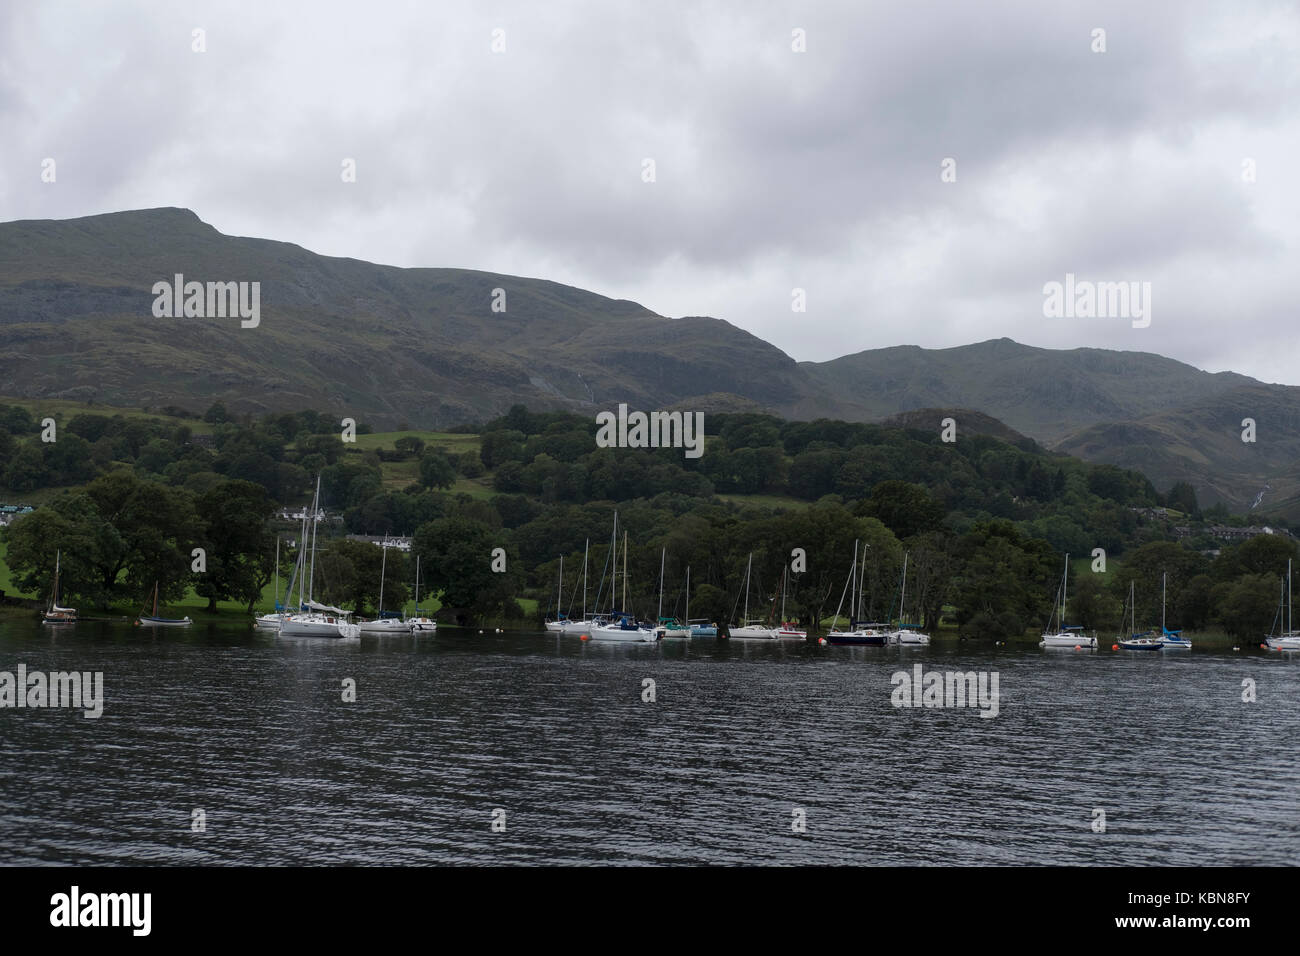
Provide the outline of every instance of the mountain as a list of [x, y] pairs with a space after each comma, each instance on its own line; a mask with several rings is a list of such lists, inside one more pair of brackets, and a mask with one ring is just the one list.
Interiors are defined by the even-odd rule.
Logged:
[[1104, 422], [1125, 421], [1176, 408], [1192, 400], [1204, 400], [1241, 386], [1258, 384], [1255, 380], [1233, 373], [1209, 373], [1155, 354], [1086, 348], [1053, 350], [1029, 347], [1005, 338], [955, 348], [928, 350], [909, 345], [860, 352], [822, 363], [800, 363], [812, 379], [833, 393], [851, 392], [873, 418], [919, 408], [959, 406], [984, 411], [1018, 431], [1051, 445], [1083, 426]]
[[[705, 317], [668, 318], [632, 303], [543, 280], [456, 269], [406, 269], [323, 256], [286, 242], [223, 235], [187, 209], [162, 208], [60, 220], [0, 222], [0, 396], [93, 400], [132, 407], [178, 405], [201, 411], [218, 399], [235, 413], [318, 408], [384, 427], [442, 428], [497, 416], [514, 404], [594, 412], [622, 401], [641, 409], [760, 410], [790, 418], [898, 419], [909, 427], [936, 428], [941, 409], [969, 409], [997, 421], [969, 419], [978, 432], [1030, 438], [1051, 449], [1144, 471], [1161, 490], [1179, 480], [1191, 481], [1204, 505], [1222, 501], [1242, 511], [1264, 490], [1262, 508], [1300, 517], [1300, 390], [1230, 373], [1209, 373], [1159, 355], [1098, 349], [1046, 350], [1002, 339], [934, 351], [908, 345], [867, 351], [820, 363], [797, 362], [777, 348], [722, 320]], [[155, 318], [153, 285], [181, 273], [188, 282], [260, 282], [260, 324], [242, 329], [238, 318]], [[1258, 442], [1240, 442], [1241, 421], [1250, 416], [1258, 422]], [[494, 290], [504, 290], [505, 311], [493, 311]]]

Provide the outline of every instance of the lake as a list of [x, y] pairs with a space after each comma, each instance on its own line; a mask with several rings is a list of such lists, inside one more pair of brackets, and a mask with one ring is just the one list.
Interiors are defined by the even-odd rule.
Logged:
[[[231, 624], [152, 632], [125, 624], [85, 622], [64, 630], [13, 617], [0, 621], [0, 671], [103, 671], [103, 715], [89, 720], [77, 709], [0, 709], [0, 862], [56, 864], [961, 864], [1294, 865], [1300, 861], [1300, 782], [1295, 735], [1300, 722], [1300, 656], [1254, 650], [1154, 654], [1060, 651], [939, 641], [927, 648], [822, 647], [801, 642], [667, 641], [653, 645], [600, 644], [549, 633], [483, 634], [451, 627], [432, 636], [292, 641]], [[998, 715], [982, 718], [979, 708], [895, 707], [893, 675], [920, 663], [924, 672], [981, 672], [998, 677]], [[345, 680], [355, 681], [355, 702], [343, 701]], [[1242, 701], [1246, 678], [1254, 682], [1255, 702]]]

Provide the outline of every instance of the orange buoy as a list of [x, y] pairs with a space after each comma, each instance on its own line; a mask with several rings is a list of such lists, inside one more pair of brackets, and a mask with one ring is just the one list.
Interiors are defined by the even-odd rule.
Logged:
[[819, 645], [825, 646], [829, 642], [827, 642], [826, 638], [823, 637], [818, 640]]
[[1077, 650], [1082, 650], [1081, 645], [1075, 645], [1074, 649]]
[[588, 641], [590, 638], [588, 634], [583, 634], [581, 635], [580, 636], [580, 640], [584, 641]]
[[1117, 644], [1113, 644], [1112, 646], [1112, 650], [1117, 650], [1119, 649], [1119, 645]]

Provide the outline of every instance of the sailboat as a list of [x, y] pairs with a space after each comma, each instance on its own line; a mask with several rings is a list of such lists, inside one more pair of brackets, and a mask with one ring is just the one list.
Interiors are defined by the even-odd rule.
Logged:
[[[657, 637], [672, 639], [691, 638], [691, 630], [689, 626], [682, 623], [674, 616], [664, 617], [663, 610], [664, 576], [666, 556], [666, 547], [661, 552], [661, 571], [657, 625], [655, 632]], [[686, 586], [689, 587], [689, 568], [686, 579]]]
[[556, 612], [554, 618], [545, 622], [545, 628], [549, 631], [565, 631], [568, 619], [562, 610], [563, 565], [564, 559], [561, 554], [559, 564], [559, 571], [557, 585], [557, 595]]
[[1135, 616], [1134, 583], [1131, 579], [1130, 586], [1130, 595], [1128, 601], [1128, 606], [1130, 610], [1130, 624], [1128, 637], [1117, 637], [1117, 643], [1122, 649], [1140, 651], [1161, 650], [1161, 640], [1150, 636], [1149, 632], [1137, 633], [1135, 626]]
[[[310, 569], [305, 576], [299, 578], [299, 606], [302, 610], [295, 613], [282, 612], [279, 635], [283, 637], [307, 637], [356, 638], [360, 636], [360, 626], [349, 621], [350, 612], [331, 606], [318, 603], [313, 600], [314, 562], [318, 516], [320, 481], [319, 475], [310, 515], [312, 519], [310, 558]], [[300, 549], [298, 570], [306, 570], [308, 551]], [[306, 540], [306, 519], [305, 515], [302, 540]]]
[[192, 622], [188, 616], [181, 619], [171, 619], [158, 616], [159, 604], [159, 585], [156, 580], [153, 594], [152, 609], [152, 615], [140, 615], [136, 621], [137, 625], [161, 626], [189, 626]]
[[406, 624], [412, 633], [437, 631], [437, 622], [425, 615], [419, 605], [420, 567], [421, 557], [417, 555], [415, 583], [415, 612], [416, 616], [406, 619]]
[[[1090, 635], [1083, 633], [1082, 626], [1066, 626], [1064, 622], [1067, 598], [1069, 559], [1068, 552], [1065, 556], [1064, 572], [1061, 587], [1058, 592], [1062, 598], [1059, 606], [1054, 606], [1052, 618], [1049, 622], [1049, 629], [1044, 632], [1040, 641], [1040, 647], [1096, 648], [1097, 642], [1095, 634]], [[1058, 627], [1056, 631], [1051, 631], [1051, 620], [1057, 620]]]
[[1163, 649], [1191, 649], [1192, 643], [1189, 639], [1183, 637], [1181, 630], [1167, 630], [1165, 618], [1167, 583], [1167, 572], [1163, 572], [1162, 577], [1162, 613], [1161, 634], [1158, 639]]
[[906, 624], [905, 603], [907, 572], [909, 553], [905, 552], [903, 565], [899, 607], [899, 628], [890, 634], [890, 642], [902, 645], [919, 646], [928, 646], [931, 638], [914, 627], [910, 627]]
[[43, 616], [43, 623], [54, 625], [75, 623], [77, 619], [77, 609], [58, 606], [59, 583], [61, 556], [61, 550], [56, 550], [56, 566], [50, 602]]
[[[582, 578], [582, 609], [581, 618], [576, 620], [572, 619], [567, 616], [563, 617], [561, 631], [570, 632], [589, 629], [591, 622], [587, 616], [588, 562], [589, 538], [584, 541], [584, 552]], [[572, 597], [569, 607], [572, 608]]]
[[381, 546], [383, 553], [381, 564], [381, 576], [377, 611], [378, 617], [374, 620], [360, 622], [359, 626], [362, 633], [383, 634], [409, 633], [411, 629], [409, 623], [399, 614], [391, 613], [385, 618], [383, 607], [383, 595], [386, 576], [386, 562], [387, 540]]
[[807, 640], [807, 631], [799, 627], [798, 623], [786, 619], [786, 587], [788, 575], [788, 566], [783, 566], [781, 585], [781, 624], [776, 630], [776, 636], [780, 639], [792, 639]]
[[707, 618], [693, 619], [689, 618], [690, 584], [690, 565], [686, 569], [685, 598], [685, 610], [686, 626], [692, 638], [703, 637], [716, 637], [718, 631], [716, 622], [711, 622]]
[[278, 581], [280, 542], [279, 536], [277, 533], [276, 546], [276, 554], [274, 568], [275, 581], [273, 591], [275, 598], [276, 612], [254, 616], [254, 627], [272, 630], [278, 630], [280, 623], [280, 616], [281, 606], [279, 598]]
[[[1266, 644], [1271, 649], [1291, 651], [1300, 650], [1300, 634], [1293, 629], [1292, 611], [1291, 561], [1289, 558], [1287, 575], [1283, 591], [1286, 601], [1285, 630], [1275, 635], [1271, 633], [1266, 638]], [[1278, 613], [1275, 617], [1274, 627], [1276, 628], [1282, 618], [1280, 601]]]
[[729, 637], [739, 639], [774, 639], [778, 636], [776, 630], [757, 620], [749, 620], [748, 615], [748, 609], [750, 585], [752, 570], [752, 551], [748, 559], [745, 580], [745, 602], [744, 615], [741, 619], [741, 625], [730, 629]]
[[828, 643], [839, 645], [882, 646], [888, 643], [889, 635], [881, 625], [869, 622], [859, 621], [855, 615], [860, 612], [862, 597], [862, 578], [865, 572], [865, 546], [863, 550], [863, 561], [858, 561], [859, 541], [855, 539], [853, 560], [848, 578], [839, 603], [834, 620], [837, 624], [844, 603], [845, 595], [849, 596], [850, 619], [848, 630], [832, 626], [828, 633], [827, 638]]
[[[650, 642], [657, 639], [653, 631], [640, 625], [631, 614], [626, 611], [627, 559], [627, 534], [625, 530], [623, 556], [623, 609], [615, 609], [616, 582], [611, 581], [611, 611], [606, 615], [600, 615], [592, 622], [589, 632], [591, 640], [618, 642]], [[617, 511], [614, 517], [614, 532], [612, 540], [611, 565], [616, 576], [617, 572]]]

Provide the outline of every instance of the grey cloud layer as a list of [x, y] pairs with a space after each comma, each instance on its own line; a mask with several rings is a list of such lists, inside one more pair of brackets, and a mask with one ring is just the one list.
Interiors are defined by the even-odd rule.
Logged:
[[[1300, 382], [1289, 361], [1298, 203], [1289, 165], [1296, 154], [1300, 20], [1293, 5], [958, 3], [859, 4], [399, 4], [193, 5], [57, 3], [0, 9], [0, 218], [47, 218], [160, 205], [188, 206], [222, 231], [296, 241], [317, 251], [401, 265], [454, 265], [548, 277], [642, 303], [664, 314], [714, 314], [765, 337], [801, 360], [905, 342], [939, 347], [1005, 335], [1033, 344], [1141, 349], [1280, 381]], [[1091, 278], [1153, 281], [1156, 317], [1148, 330], [1117, 321], [1044, 320], [1040, 287], [1069, 271]], [[38, 164], [49, 155], [60, 165], [57, 185], [41, 184]], [[808, 289], [809, 314], [791, 316], [791, 287]], [[939, 183], [939, 162], [957, 158], [958, 183]], [[790, 52], [791, 28], [807, 29], [808, 53]], [[357, 159], [358, 183], [339, 181], [342, 158]], [[1240, 161], [1255, 157], [1260, 181], [1242, 183]], [[1107, 53], [1090, 52], [1092, 28], [1107, 29]], [[207, 53], [190, 51], [192, 28], [207, 30]], [[657, 183], [641, 182], [642, 158], [656, 159]], [[493, 28], [506, 30], [506, 52], [490, 52]]]

